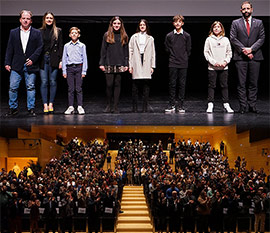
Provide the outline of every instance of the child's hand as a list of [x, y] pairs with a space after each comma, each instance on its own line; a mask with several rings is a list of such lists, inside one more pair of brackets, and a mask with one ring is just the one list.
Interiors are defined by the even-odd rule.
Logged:
[[66, 78], [68, 76], [65, 74], [63, 74], [63, 77]]
[[62, 69], [62, 62], [60, 62], [59, 65], [59, 69]]
[[99, 68], [103, 71], [105, 71], [105, 67], [103, 66], [99, 66]]
[[83, 78], [87, 75], [82, 74], [82, 78]]
[[132, 75], [133, 71], [133, 68], [129, 68], [129, 71]]

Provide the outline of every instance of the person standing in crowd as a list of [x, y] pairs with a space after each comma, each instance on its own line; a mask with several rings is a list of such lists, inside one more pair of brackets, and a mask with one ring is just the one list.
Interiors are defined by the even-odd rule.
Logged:
[[[40, 69], [41, 85], [40, 89], [43, 103], [43, 110], [44, 114], [54, 113], [54, 101], [56, 93], [57, 87], [57, 77], [58, 69], [62, 69], [62, 61], [61, 63], [63, 50], [62, 32], [61, 28], [56, 27], [56, 21], [53, 13], [49, 11], [44, 14], [42, 24], [41, 31], [44, 45], [41, 58]], [[50, 85], [49, 96], [49, 102], [48, 99], [48, 85]]]
[[86, 47], [85, 44], [79, 41], [80, 34], [80, 29], [76, 27], [71, 27], [69, 31], [69, 36], [71, 39], [71, 41], [65, 44], [63, 53], [62, 62], [63, 77], [67, 79], [68, 87], [68, 102], [69, 108], [63, 113], [67, 115], [73, 114], [75, 110], [73, 104], [74, 106], [74, 93], [76, 90], [77, 103], [78, 107], [77, 108], [78, 114], [82, 115], [86, 113], [83, 107], [83, 94], [82, 87], [83, 79], [86, 75], [87, 70], [88, 66], [87, 61]]
[[35, 110], [35, 86], [36, 74], [39, 70], [38, 61], [41, 54], [43, 45], [42, 38], [40, 31], [36, 29], [31, 26], [32, 22], [32, 12], [27, 10], [22, 10], [20, 13], [20, 20], [21, 26], [11, 30], [10, 33], [6, 51], [5, 60], [5, 68], [10, 74], [9, 97], [9, 111], [4, 115], [8, 117], [18, 114], [18, 91], [19, 85], [23, 77], [25, 78], [25, 82], [27, 91], [27, 108], [30, 116], [36, 116]]
[[107, 160], [107, 169], [110, 168], [111, 170], [111, 164], [112, 156], [110, 154], [109, 152], [106, 158]]
[[28, 207], [30, 208], [30, 231], [31, 233], [36, 232], [40, 232], [39, 225], [38, 226], [40, 216], [39, 212], [39, 208], [41, 203], [40, 202], [38, 198], [37, 200], [37, 196], [36, 193], [33, 193], [31, 199], [28, 203]]
[[[106, 114], [111, 112], [115, 113], [119, 113], [118, 106], [120, 94], [121, 86], [121, 74], [128, 70], [128, 37], [126, 33], [123, 21], [119, 16], [114, 16], [111, 20], [107, 31], [104, 35], [103, 38], [100, 56], [99, 67], [105, 74], [106, 80], [106, 85], [107, 105], [104, 111]], [[112, 95], [113, 97], [113, 106], [112, 103]]]
[[143, 86], [143, 112], [148, 112], [148, 103], [150, 87], [149, 88], [149, 83], [152, 77], [150, 76], [153, 74], [155, 66], [155, 51], [154, 38], [150, 35], [150, 31], [148, 23], [146, 19], [141, 19], [139, 23], [135, 34], [131, 38], [129, 44], [129, 71], [132, 75], [132, 102], [133, 106], [132, 111], [137, 112], [138, 95], [138, 91], [139, 87]]
[[257, 191], [257, 192], [254, 198], [254, 202], [255, 206], [254, 211], [255, 216], [254, 229], [255, 232], [265, 232], [265, 225], [266, 213], [269, 207], [269, 202], [267, 198], [266, 193], [263, 192], [263, 187], [260, 187]]
[[45, 220], [45, 232], [48, 233], [50, 229], [53, 233], [55, 233], [57, 229], [57, 218], [56, 220], [57, 213], [56, 209], [57, 205], [57, 203], [53, 194], [51, 191], [48, 191], [47, 196], [48, 197], [44, 199], [44, 215], [43, 213]]
[[228, 64], [231, 60], [232, 54], [231, 46], [229, 40], [225, 35], [225, 31], [224, 27], [221, 22], [215, 21], [211, 26], [208, 39], [207, 37], [204, 47], [204, 56], [208, 63], [208, 107], [206, 111], [208, 113], [212, 113], [214, 106], [213, 101], [214, 103], [214, 94], [216, 86], [216, 80], [218, 76], [221, 88], [222, 98], [224, 110], [228, 113], [232, 113], [234, 112], [231, 108], [228, 102], [229, 101], [228, 92]]
[[12, 198], [11, 198], [8, 206], [9, 214], [9, 225], [10, 231], [11, 233], [15, 232], [20, 233], [22, 232], [22, 219], [21, 219], [23, 212], [23, 204], [22, 199], [18, 197], [18, 193], [17, 192], [13, 192], [12, 194]]
[[224, 144], [223, 139], [220, 143], [220, 154], [225, 155], [225, 142]]
[[[184, 110], [183, 104], [185, 95], [186, 75], [187, 77], [188, 60], [191, 53], [191, 38], [190, 34], [183, 30], [184, 21], [184, 17], [181, 15], [177, 15], [173, 17], [173, 24], [175, 28], [174, 30], [166, 35], [165, 44], [165, 48], [169, 55], [169, 108], [165, 109], [165, 113], [172, 113], [174, 112], [185, 113], [185, 108]], [[176, 107], [176, 94], [178, 90], [178, 104]]]
[[[247, 1], [244, 1], [241, 6], [240, 12], [242, 13], [243, 17], [233, 21], [231, 27], [230, 34], [230, 38], [231, 42], [235, 49], [233, 59], [235, 63], [238, 75], [238, 96], [240, 104], [240, 113], [243, 114], [247, 111], [254, 113], [258, 113], [256, 105], [258, 86], [258, 82], [260, 66], [261, 61], [264, 59], [261, 48], [264, 42], [265, 38], [265, 33], [263, 24], [261, 20], [252, 17], [253, 9], [251, 2]], [[246, 83], [248, 83], [248, 89], [246, 89]]]
[[211, 199], [209, 198], [204, 190], [202, 190], [197, 200], [198, 202], [198, 206], [197, 210], [198, 216], [198, 231], [201, 232], [207, 233], [208, 232], [210, 211], [211, 211]]

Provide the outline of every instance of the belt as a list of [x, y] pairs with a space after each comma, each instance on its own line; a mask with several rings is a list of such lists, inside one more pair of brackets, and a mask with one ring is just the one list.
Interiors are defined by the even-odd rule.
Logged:
[[80, 64], [68, 64], [67, 67], [76, 67], [84, 65], [82, 63]]

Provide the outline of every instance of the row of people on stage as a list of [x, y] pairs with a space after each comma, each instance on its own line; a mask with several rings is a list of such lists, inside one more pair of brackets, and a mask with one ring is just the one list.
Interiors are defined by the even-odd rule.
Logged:
[[[36, 73], [40, 71], [41, 83], [41, 94], [44, 107], [44, 114], [53, 113], [55, 109], [53, 105], [57, 86], [56, 80], [58, 69], [62, 69], [63, 77], [67, 79], [68, 89], [68, 107], [64, 114], [71, 114], [75, 113], [74, 100], [76, 95], [78, 114], [85, 114], [83, 107], [83, 101], [82, 84], [87, 72], [87, 62], [86, 45], [79, 40], [80, 34], [80, 28], [72, 27], [69, 32], [70, 41], [63, 46], [62, 35], [62, 30], [56, 26], [55, 18], [52, 12], [46, 12], [43, 18], [42, 26], [40, 30], [31, 27], [32, 15], [31, 11], [23, 10], [20, 14], [21, 27], [11, 30], [6, 52], [5, 67], [10, 73], [9, 104], [10, 109], [6, 116], [16, 115], [18, 111], [18, 90], [21, 79], [25, 78], [27, 93], [27, 107], [30, 115], [35, 116], [35, 85]], [[208, 107], [206, 112], [212, 113], [214, 108], [214, 93], [218, 77], [221, 87], [223, 106], [226, 112], [233, 114], [234, 110], [229, 106], [228, 87], [228, 64], [232, 57], [231, 42], [234, 47], [234, 58], [238, 74], [238, 93], [241, 113], [248, 111], [256, 113], [257, 86], [259, 74], [260, 63], [263, 58], [261, 47], [264, 43], [265, 35], [262, 21], [252, 17], [253, 8], [251, 2], [245, 1], [241, 6], [242, 18], [233, 21], [230, 33], [230, 41], [225, 35], [225, 31], [221, 22], [215, 21], [210, 28], [209, 37], [205, 40], [204, 55], [208, 63]], [[129, 40], [122, 20], [118, 15], [111, 19], [107, 32], [103, 36], [100, 56], [99, 67], [105, 74], [106, 84], [107, 105], [104, 111], [106, 113], [119, 113], [118, 106], [121, 87], [121, 76], [123, 72], [129, 71], [132, 75], [132, 112], [137, 112], [139, 89], [143, 88], [143, 112], [148, 112], [149, 84], [156, 65], [156, 61], [154, 39], [150, 34], [148, 22], [144, 19], [140, 20], [136, 32]], [[191, 53], [191, 35], [183, 30], [184, 20], [183, 15], [175, 15], [173, 19], [174, 30], [166, 35], [165, 42], [165, 48], [169, 56], [169, 106], [164, 111], [169, 113], [176, 112], [185, 113], [184, 105], [185, 89], [189, 57]]]

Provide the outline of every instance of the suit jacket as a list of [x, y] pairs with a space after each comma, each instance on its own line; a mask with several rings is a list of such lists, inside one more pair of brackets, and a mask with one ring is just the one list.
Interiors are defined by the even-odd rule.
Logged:
[[23, 68], [25, 63], [28, 58], [33, 61], [33, 65], [27, 67], [28, 72], [30, 73], [37, 72], [39, 69], [38, 61], [42, 51], [43, 43], [41, 35], [40, 30], [31, 27], [30, 32], [29, 38], [26, 49], [25, 53], [23, 52], [21, 40], [20, 35], [20, 27], [10, 30], [10, 34], [6, 51], [5, 61], [5, 65], [7, 65], [11, 66], [11, 69], [19, 73], [23, 71]]
[[146, 35], [145, 47], [143, 60], [143, 64], [142, 66], [139, 44], [139, 33], [135, 33], [131, 38], [129, 44], [129, 67], [134, 69], [133, 70], [132, 77], [134, 79], [151, 79], [151, 68], [155, 68], [155, 50], [154, 39], [152, 36]]
[[251, 24], [250, 33], [248, 37], [247, 31], [244, 20], [243, 18], [240, 18], [232, 22], [230, 33], [230, 39], [233, 46], [235, 48], [234, 53], [233, 60], [249, 60], [246, 55], [245, 56], [242, 52], [243, 47], [248, 47], [252, 48], [252, 52], [254, 57], [253, 60], [263, 60], [263, 56], [262, 53], [261, 48], [264, 42], [265, 36], [264, 27], [262, 21], [258, 19], [256, 19], [252, 17], [251, 22]]
[[[57, 39], [52, 36], [51, 38], [50, 53], [50, 63], [51, 67], [56, 68], [60, 67], [59, 66], [59, 64], [62, 59], [63, 49], [62, 30], [61, 28], [57, 28], [58, 32], [58, 37]], [[41, 57], [40, 69], [44, 69], [44, 53], [45, 51], [43, 49]], [[40, 29], [42, 36], [43, 39], [44, 37], [44, 31], [46, 30]]]

